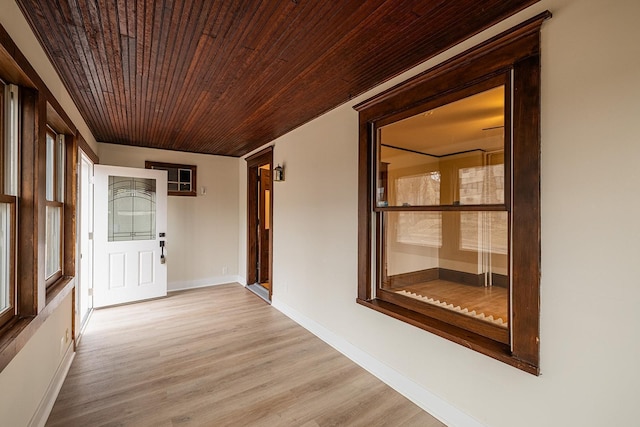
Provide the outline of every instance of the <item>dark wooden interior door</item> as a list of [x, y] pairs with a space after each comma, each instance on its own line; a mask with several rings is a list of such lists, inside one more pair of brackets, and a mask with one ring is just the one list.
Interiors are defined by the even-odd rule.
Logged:
[[259, 235], [258, 239], [259, 243], [258, 248], [259, 252], [258, 256], [259, 262], [259, 283], [265, 283], [269, 282], [269, 245], [271, 226], [270, 207], [271, 175], [270, 168], [261, 168], [259, 171], [260, 180], [259, 181]]
[[[247, 158], [247, 260], [247, 288], [260, 296], [270, 301], [273, 289], [272, 276], [272, 261], [273, 255], [272, 222], [273, 202], [271, 165], [273, 164], [273, 148], [269, 147]], [[264, 297], [264, 290], [268, 291], [268, 298]]]

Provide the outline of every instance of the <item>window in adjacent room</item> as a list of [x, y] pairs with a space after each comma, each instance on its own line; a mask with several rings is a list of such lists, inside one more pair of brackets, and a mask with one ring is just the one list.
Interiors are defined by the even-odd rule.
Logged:
[[188, 165], [146, 161], [145, 164], [145, 168], [152, 169], [166, 170], [168, 175], [167, 187], [169, 196], [197, 196], [196, 176], [197, 166], [193, 165]]
[[46, 229], [45, 252], [45, 274], [47, 286], [49, 286], [62, 276], [63, 254], [63, 235], [64, 213], [65, 139], [63, 134], [58, 134], [48, 127], [46, 135]]
[[532, 373], [538, 374], [539, 264], [540, 260], [539, 171], [539, 27], [548, 15], [544, 14], [356, 107], [360, 114], [360, 184], [359, 303], [429, 331]]
[[16, 314], [16, 249], [17, 219], [18, 145], [18, 91], [16, 86], [5, 84], [0, 80], [0, 327], [9, 321]]
[[[380, 228], [376, 243], [380, 250], [377, 294], [381, 298], [403, 303], [441, 320], [462, 325], [467, 329], [503, 343], [509, 343], [507, 286], [508, 281], [507, 254], [503, 249], [508, 247], [507, 237], [508, 209], [505, 203], [504, 167], [505, 137], [505, 117], [511, 109], [504, 108], [509, 99], [507, 91], [509, 74], [505, 74], [459, 93], [460, 99], [378, 127], [374, 149], [379, 153], [377, 182], [389, 189], [388, 198], [376, 200]], [[494, 158], [502, 159], [500, 163], [490, 164]]]

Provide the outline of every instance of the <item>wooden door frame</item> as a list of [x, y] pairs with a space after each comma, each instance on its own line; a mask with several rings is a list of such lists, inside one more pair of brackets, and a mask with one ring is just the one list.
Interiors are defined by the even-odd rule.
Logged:
[[[85, 237], [90, 240], [90, 245], [93, 245], [93, 239], [82, 233], [83, 227], [88, 225], [89, 233], [93, 233], [93, 168], [100, 161], [90, 147], [82, 146], [78, 143], [77, 170], [76, 234], [77, 245], [76, 252], [78, 259], [76, 263], [76, 274], [77, 280], [76, 284], [75, 315], [75, 332], [76, 346], [79, 343], [84, 329], [87, 325], [93, 311], [93, 247], [89, 254], [82, 254], [82, 241]], [[81, 255], [87, 256], [90, 266], [87, 278], [82, 273], [82, 264]], [[87, 181], [83, 180], [82, 165], [85, 160], [90, 167], [90, 174]], [[84, 314], [81, 309], [82, 305], [82, 299], [89, 296], [89, 310], [85, 318], [83, 319]], [[90, 206], [89, 213], [89, 224], [84, 224], [83, 217], [83, 206]], [[83, 190], [86, 186], [89, 190], [88, 194], [89, 200], [83, 200]], [[87, 283], [87, 279], [90, 285], [89, 292], [85, 295], [82, 294], [83, 288]]]
[[258, 277], [259, 283], [269, 282], [269, 254], [270, 246], [269, 242], [271, 238], [270, 221], [269, 215], [271, 214], [270, 203], [271, 183], [271, 168], [270, 165], [267, 167], [263, 166], [259, 168], [259, 204], [258, 215], [261, 219], [258, 226], [259, 232], [259, 266]]
[[[254, 284], [259, 282], [258, 272], [256, 267], [258, 262], [258, 256], [257, 252], [258, 244], [257, 234], [258, 222], [258, 208], [259, 200], [257, 190], [259, 177], [258, 170], [262, 165], [269, 164], [272, 168], [273, 162], [273, 147], [269, 147], [247, 158], [247, 236], [247, 281], [246, 285]], [[269, 197], [269, 204], [271, 224], [270, 224], [269, 255], [269, 299], [271, 300], [273, 288], [273, 173], [271, 176], [271, 189]]]

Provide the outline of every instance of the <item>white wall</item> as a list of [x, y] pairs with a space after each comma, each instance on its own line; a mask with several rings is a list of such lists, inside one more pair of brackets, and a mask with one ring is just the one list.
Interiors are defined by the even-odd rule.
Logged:
[[97, 144], [94, 137], [62, 82], [31, 29], [15, 0], [0, 0], [0, 22], [29, 62], [54, 96], [78, 130], [95, 152], [97, 152]]
[[[43, 421], [39, 418], [47, 414], [46, 405], [54, 403], [50, 401], [52, 389], [60, 379], [71, 358], [70, 341], [61, 346], [61, 338], [65, 336], [67, 330], [71, 332], [72, 312], [72, 299], [71, 294], [63, 301], [5, 368], [0, 373], [0, 418], [2, 425], [13, 426], [24, 426], [31, 422]], [[96, 150], [97, 145], [93, 136], [38, 42], [14, 0], [0, 0], [0, 23], [6, 30], [73, 122], [87, 142]]]
[[68, 295], [59, 307], [43, 324], [23, 348], [0, 373], [0, 418], [2, 426], [28, 426], [31, 420], [37, 421], [34, 415], [43, 411], [38, 406], [54, 403], [45, 398], [51, 385], [55, 381], [56, 372], [60, 369], [65, 356], [69, 357], [68, 350], [73, 351], [70, 347], [73, 343], [70, 339], [62, 345], [61, 340], [68, 332], [71, 339], [71, 329], [72, 296]]
[[[640, 380], [639, 316], [635, 302], [640, 299], [638, 251], [640, 232], [640, 204], [637, 197], [640, 122], [638, 118], [640, 91], [640, 29], [635, 21], [640, 14], [640, 2], [633, 0], [543, 0], [531, 8], [426, 63], [275, 141], [274, 162], [286, 164], [286, 182], [274, 183], [274, 299], [295, 310], [421, 387], [425, 401], [433, 394], [488, 426], [615, 426], [636, 424], [636, 385]], [[555, 16], [543, 26], [542, 163], [541, 377], [536, 377], [355, 304], [357, 277], [357, 114], [350, 106], [548, 8]], [[207, 186], [207, 197], [170, 202], [170, 211], [190, 220], [170, 225], [174, 244], [195, 258], [193, 264], [170, 268], [170, 282], [194, 285], [220, 279], [225, 264], [231, 277], [246, 272], [245, 163], [240, 160], [203, 156], [111, 146], [98, 149], [102, 162], [142, 167], [147, 153], [154, 154], [153, 160], [198, 164], [199, 184]], [[70, 302], [68, 298], [0, 375], [0, 390], [9, 385], [21, 389], [11, 400], [0, 399], [0, 417], [11, 420], [10, 425], [25, 425], [61, 360], [56, 356], [37, 366], [40, 357], [59, 353], [59, 336], [70, 323]], [[90, 143], [94, 142], [36, 42], [13, 0], [0, 0], [0, 20]]]
[[[100, 143], [98, 153], [101, 164], [144, 168], [144, 160], [197, 165], [198, 197], [184, 197], [172, 196], [168, 197], [167, 245], [166, 250], [168, 270], [168, 289], [172, 290], [239, 281], [238, 274], [239, 184], [238, 165], [240, 160], [235, 158], [178, 152]], [[201, 189], [206, 187], [206, 195], [201, 195]]]
[[[637, 385], [640, 381], [640, 316], [638, 312], [640, 265], [640, 203], [638, 196], [640, 145], [640, 101], [640, 2], [633, 0], [543, 0], [531, 8], [380, 87], [275, 140], [274, 163], [286, 163], [286, 181], [274, 183], [274, 302], [299, 314], [419, 386], [425, 402], [435, 395], [486, 426], [624, 426], [637, 424]], [[357, 114], [351, 107], [385, 88], [402, 81], [546, 9], [555, 14], [542, 28], [542, 237], [541, 326], [541, 377], [536, 377], [356, 304], [357, 268]]]

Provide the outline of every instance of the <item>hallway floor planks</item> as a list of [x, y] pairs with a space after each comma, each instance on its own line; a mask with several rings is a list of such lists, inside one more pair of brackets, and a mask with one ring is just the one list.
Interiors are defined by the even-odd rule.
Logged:
[[84, 334], [75, 358], [46, 426], [369, 426], [442, 426], [444, 425], [313, 335], [239, 285], [232, 284], [174, 293], [167, 298], [95, 311]]

